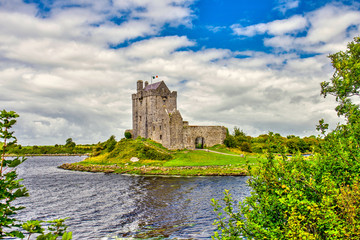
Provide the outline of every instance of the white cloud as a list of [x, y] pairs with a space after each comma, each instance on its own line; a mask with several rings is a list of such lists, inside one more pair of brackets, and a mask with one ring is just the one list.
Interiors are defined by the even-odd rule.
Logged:
[[[268, 34], [270, 36], [263, 39], [265, 46], [276, 48], [282, 51], [294, 51], [316, 53], [322, 53], [327, 54], [343, 50], [347, 42], [351, 41], [354, 36], [360, 31], [360, 11], [352, 9], [350, 6], [329, 4], [321, 8], [305, 14], [302, 16], [296, 15], [286, 19], [252, 25], [245, 27], [238, 25], [233, 25], [232, 28], [235, 35], [251, 37], [258, 35]], [[300, 32], [303, 36], [299, 37]]]
[[348, 28], [352, 26], [359, 31], [360, 23], [360, 11], [355, 11], [348, 7], [332, 5], [328, 5], [318, 10], [311, 13], [307, 17], [311, 25], [306, 37], [306, 41], [311, 44], [315, 44], [321, 42], [326, 42], [324, 43], [342, 41], [347, 32]]
[[235, 34], [237, 35], [244, 36], [248, 36], [250, 37], [255, 35], [269, 33], [267, 34], [274, 35], [281, 35], [289, 33], [292, 33], [297, 31], [304, 30], [307, 24], [307, 22], [305, 18], [301, 16], [296, 15], [288, 19], [281, 20], [277, 20], [267, 23], [262, 23], [245, 27], [243, 27], [239, 25], [233, 25], [232, 28]]
[[284, 13], [288, 11], [288, 10], [293, 9], [298, 7], [300, 2], [299, 0], [279, 0], [279, 5], [273, 9], [280, 11], [284, 14], [286, 14]]
[[[0, 105], [5, 109], [17, 111], [21, 116], [15, 130], [21, 144], [47, 144], [64, 143], [69, 136], [79, 143], [92, 143], [104, 140], [114, 133], [120, 139], [124, 130], [131, 127], [131, 94], [135, 92], [137, 79], [148, 80], [153, 73], [159, 75], [161, 80], [165, 80], [171, 90], [178, 91], [178, 106], [185, 120], [193, 124], [220, 124], [231, 128], [236, 125], [253, 135], [270, 131], [303, 135], [312, 131], [319, 118], [327, 117], [331, 123], [337, 121], [334, 111], [328, 114], [327, 109], [335, 108], [333, 101], [319, 97], [319, 82], [329, 79], [331, 70], [329, 62], [324, 54], [302, 60], [295, 54], [269, 54], [251, 51], [235, 52], [225, 49], [202, 49], [197, 51], [183, 50], [198, 43], [185, 36], [159, 36], [164, 25], [191, 25], [192, 12], [189, 6], [192, 2], [179, 0], [153, 1], [114, 1], [112, 6], [109, 2], [84, 0], [80, 1], [70, 0], [65, 1], [55, 1], [52, 9], [45, 18], [37, 17], [34, 5], [17, 2], [18, 8], [13, 7], [11, 1], [6, 1], [6, 10], [0, 10], [0, 40], [0, 86], [3, 91], [0, 97]], [[248, 35], [264, 33], [275, 36], [265, 41], [267, 45], [292, 49], [291, 45], [311, 48], [313, 43], [309, 40], [295, 38], [290, 35], [307, 27], [316, 28], [321, 26], [321, 17], [330, 16], [324, 13], [313, 12], [311, 16], [297, 16], [243, 29]], [[325, 46], [344, 47], [345, 31], [338, 31], [340, 38], [332, 42], [328, 41]], [[356, 23], [356, 12], [346, 15], [348, 9], [344, 8], [344, 14], [343, 26]], [[118, 49], [109, 48], [107, 43], [118, 44], [130, 39], [138, 39]], [[84, 8], [64, 8], [60, 6], [71, 3], [82, 3]], [[110, 21], [111, 17], [123, 17], [125, 21], [116, 23]]]
[[350, 7], [342, 5], [335, 5], [329, 4], [319, 9], [306, 14], [305, 14], [304, 19], [306, 19], [308, 27], [306, 34], [302, 37], [297, 37], [291, 34], [286, 34], [279, 32], [273, 32], [274, 37], [265, 38], [264, 42], [266, 46], [278, 48], [278, 49], [287, 51], [294, 50], [306, 52], [328, 54], [342, 50], [346, 47], [346, 43], [352, 40], [353, 37], [357, 35], [360, 30], [360, 11], [354, 10]]
[[186, 38], [186, 37], [171, 36], [167, 37], [162, 37], [154, 38], [136, 43], [133, 44], [127, 49], [125, 54], [130, 58], [134, 57], [139, 58], [152, 58], [157, 57], [166, 56], [172, 53], [177, 49], [184, 47], [192, 46], [195, 44]]

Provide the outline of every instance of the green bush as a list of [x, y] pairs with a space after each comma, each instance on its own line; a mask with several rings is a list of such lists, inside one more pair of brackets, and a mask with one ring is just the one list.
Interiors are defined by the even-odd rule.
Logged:
[[125, 132], [124, 135], [126, 139], [131, 139], [132, 138], [132, 134], [129, 132]]
[[[211, 200], [215, 211], [219, 215], [215, 223], [219, 227], [213, 238], [221, 239], [237, 239], [241, 238], [254, 239], [360, 239], [360, 107], [352, 102], [352, 97], [359, 96], [360, 84], [360, 38], [356, 38], [353, 42], [349, 43], [347, 51], [330, 55], [335, 72], [331, 82], [322, 82], [321, 87], [321, 92], [325, 97], [329, 94], [336, 96], [336, 101], [340, 104], [335, 108], [339, 115], [344, 115], [347, 124], [340, 125], [333, 131], [326, 135], [327, 126], [322, 119], [318, 128], [324, 136], [324, 141], [320, 141], [319, 150], [309, 162], [299, 155], [288, 160], [284, 154], [282, 159], [275, 161], [272, 153], [276, 148], [271, 146], [275, 141], [270, 134], [268, 141], [268, 159], [257, 168], [249, 166], [250, 178], [249, 185], [252, 189], [251, 195], [238, 205], [238, 210], [234, 209], [234, 202], [229, 192], [225, 190], [224, 207], [216, 200]], [[303, 150], [296, 148], [304, 143], [296, 144], [292, 141], [293, 147], [292, 151]], [[291, 136], [287, 139], [297, 139]], [[224, 211], [226, 216], [222, 217]]]
[[0, 170], [0, 239], [9, 237], [24, 238], [27, 233], [29, 239], [32, 234], [38, 235], [36, 239], [48, 239], [56, 240], [59, 236], [64, 240], [69, 240], [73, 237], [71, 232], [66, 232], [66, 225], [64, 225], [64, 219], [59, 219], [47, 222], [50, 223], [46, 231], [42, 223], [44, 222], [33, 220], [22, 223], [15, 218], [17, 211], [22, 209], [25, 207], [17, 206], [13, 203], [17, 198], [29, 196], [28, 195], [27, 189], [22, 185], [20, 180], [17, 177], [16, 167], [26, 160], [25, 158], [16, 157], [11, 159], [6, 159], [5, 156], [9, 147], [14, 146], [16, 142], [16, 138], [10, 130], [16, 122], [16, 118], [20, 116], [13, 111], [8, 112], [5, 110], [0, 111], [0, 137], [2, 141], [1, 165]]

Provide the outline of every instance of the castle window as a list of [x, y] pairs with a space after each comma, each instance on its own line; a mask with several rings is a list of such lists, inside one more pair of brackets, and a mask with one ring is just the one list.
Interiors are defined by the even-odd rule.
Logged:
[[139, 120], [141, 121], [141, 116], [139, 116]]
[[160, 131], [162, 127], [161, 126], [160, 124]]
[[160, 135], [160, 140], [162, 140], [162, 135]]
[[155, 126], [153, 126], [153, 131], [155, 131]]

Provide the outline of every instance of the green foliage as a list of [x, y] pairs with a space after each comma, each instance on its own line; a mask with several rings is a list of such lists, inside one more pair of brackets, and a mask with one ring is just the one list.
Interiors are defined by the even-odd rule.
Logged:
[[124, 135], [126, 139], [131, 139], [132, 138], [132, 134], [129, 132], [125, 132]]
[[263, 134], [256, 137], [247, 136], [243, 131], [236, 127], [235, 126], [233, 135], [228, 134], [225, 139], [224, 142], [225, 145], [230, 148], [238, 148], [242, 151], [246, 152], [263, 153], [268, 148], [266, 143], [271, 135], [273, 136], [271, 138], [274, 143], [273, 147], [274, 147], [273, 151], [279, 153], [286, 149], [286, 153], [295, 154], [299, 152], [303, 153], [307, 153], [312, 152], [318, 150], [321, 139], [317, 138], [313, 136], [301, 138], [297, 136], [291, 135], [287, 136], [286, 138], [277, 133], [268, 132], [270, 134]]
[[[67, 227], [64, 223], [65, 219], [55, 219], [57, 220], [45, 221], [47, 222], [35, 220], [28, 221], [25, 223], [23, 223], [22, 227], [26, 232], [28, 236], [28, 240], [34, 234], [38, 234], [37, 238], [35, 239], [40, 240], [57, 240], [60, 236], [62, 240], [68, 240], [72, 239], [72, 233], [70, 232], [66, 232]], [[42, 223], [50, 224], [47, 228], [47, 230], [45, 230], [44, 225], [43, 227]]]
[[[339, 239], [346, 235], [351, 239], [358, 238], [360, 229], [359, 218], [359, 180], [355, 177], [360, 175], [360, 168], [343, 164], [326, 157], [325, 161], [320, 155], [313, 162], [305, 160], [300, 156], [294, 157], [290, 159], [284, 158], [275, 162], [270, 154], [268, 160], [262, 163], [259, 168], [250, 169], [252, 177], [249, 181], [249, 185], [252, 189], [252, 195], [244, 200], [239, 206], [238, 212], [233, 212], [233, 202], [229, 195], [225, 196], [224, 201], [225, 207], [223, 211], [227, 214], [227, 218], [218, 219], [216, 223], [221, 231], [213, 237], [224, 239], [234, 239], [241, 235], [250, 239]], [[221, 213], [220, 206], [217, 202], [213, 202], [216, 212]], [[351, 218], [352, 226], [348, 225]]]
[[113, 151], [117, 142], [114, 135], [112, 135], [104, 144], [104, 149], [108, 152], [109, 152]]
[[237, 147], [235, 139], [235, 137], [229, 134], [229, 136], [228, 134], [224, 140], [224, 143], [227, 147], [232, 148], [233, 148]]
[[92, 155], [93, 157], [100, 156], [104, 155], [106, 159], [126, 159], [128, 160], [133, 157], [138, 157], [139, 159], [162, 160], [168, 160], [172, 158], [171, 154], [162, 145], [147, 139], [137, 138], [136, 140], [123, 138], [118, 142], [115, 141], [115, 137], [111, 136], [106, 142], [100, 143], [96, 146]]
[[23, 158], [5, 159], [5, 155], [7, 152], [7, 147], [12, 145], [16, 143], [16, 138], [10, 130], [15, 123], [16, 123], [16, 119], [19, 115], [12, 111], [8, 112], [5, 110], [0, 111], [0, 138], [2, 139], [3, 143], [1, 158], [0, 179], [0, 238], [7, 236], [22, 238], [23, 234], [18, 230], [13, 230], [20, 227], [22, 225], [13, 217], [17, 211], [24, 207], [15, 207], [12, 203], [16, 198], [21, 197], [28, 196], [26, 188], [22, 186], [17, 178], [17, 174], [14, 168], [26, 160]]
[[[218, 239], [238, 239], [244, 237], [248, 239], [360, 239], [360, 143], [360, 116], [359, 106], [353, 103], [351, 97], [358, 96], [360, 69], [360, 39], [355, 37], [355, 41], [348, 45], [348, 51], [330, 55], [335, 71], [331, 84], [327, 81], [321, 84], [323, 95], [331, 94], [335, 96], [339, 104], [336, 110], [339, 115], [345, 116], [347, 123], [343, 125], [338, 125], [334, 131], [326, 134], [327, 126], [322, 119], [317, 129], [324, 135], [324, 141], [320, 142], [319, 148], [312, 161], [305, 160], [301, 155], [287, 159], [283, 151], [283, 158], [275, 162], [272, 154], [274, 150], [273, 141], [268, 141], [268, 159], [255, 169], [249, 168], [251, 175], [249, 185], [252, 189], [251, 195], [238, 205], [238, 211], [233, 210], [234, 202], [229, 193], [225, 191], [224, 208], [217, 201], [213, 200], [214, 211], [218, 213], [218, 219], [215, 223], [218, 227], [218, 232], [212, 237]], [[299, 140], [293, 136], [289, 136], [288, 140]], [[222, 211], [227, 215], [221, 218]], [[297, 150], [294, 145], [293, 149]]]
[[[42, 221], [29, 221], [23, 224], [14, 218], [18, 210], [24, 209], [24, 207], [18, 206], [14, 206], [13, 203], [17, 198], [28, 196], [27, 190], [21, 183], [21, 179], [17, 179], [16, 167], [27, 159], [17, 157], [9, 159], [4, 158], [6, 153], [7, 155], [8, 148], [16, 143], [16, 139], [13, 132], [10, 130], [16, 122], [16, 118], [20, 116], [12, 111], [7, 112], [5, 109], [0, 112], [0, 137], [2, 141], [1, 165], [0, 172], [0, 239], [7, 237], [11, 237], [24, 238], [24, 234], [21, 230], [21, 226], [28, 234], [28, 240], [32, 234], [40, 234], [40, 236], [44, 235], [44, 230], [41, 225]], [[40, 238], [43, 239], [55, 239], [63, 234], [66, 228], [62, 219], [51, 221], [53, 229], [48, 228], [49, 232], [46, 234], [47, 238]], [[71, 239], [71, 235], [67, 234], [67, 239]]]
[[224, 143], [227, 147], [232, 148], [240, 148], [241, 151], [250, 152], [252, 152], [251, 147], [251, 137], [246, 135], [243, 131], [236, 127], [234, 127], [234, 133], [233, 135], [227, 134], [226, 139], [225, 137]]
[[74, 148], [76, 145], [75, 141], [74, 143], [72, 139], [73, 138], [68, 138], [66, 141], [65, 147], [70, 148]]
[[8, 154], [17, 155], [35, 155], [50, 154], [48, 155], [57, 154], [83, 154], [90, 153], [93, 149], [94, 146], [90, 145], [77, 145], [74, 147], [70, 145], [70, 147], [68, 147], [64, 145], [44, 146], [22, 146], [17, 144], [13, 144], [7, 148], [7, 152]]
[[360, 37], [355, 37], [354, 40], [347, 45], [347, 50], [338, 52], [329, 56], [332, 62], [332, 66], [334, 67], [335, 71], [332, 78], [330, 82], [325, 81], [321, 83], [321, 92], [325, 97], [329, 94], [335, 96], [336, 100], [340, 104], [335, 108], [339, 115], [344, 115], [349, 121], [356, 120], [356, 118], [359, 114], [359, 109], [357, 105], [352, 103], [351, 98], [354, 96], [359, 96], [360, 80]]
[[[218, 226], [217, 230], [221, 232], [220, 233], [216, 231], [212, 237], [212, 239], [238, 239], [242, 236], [241, 232], [239, 228], [242, 224], [240, 215], [235, 212], [233, 207], [234, 201], [229, 191], [225, 189], [224, 196], [223, 200], [225, 204], [225, 207], [223, 207], [219, 204], [218, 200], [213, 199], [211, 204], [214, 208], [214, 210], [217, 214], [217, 220], [214, 221], [214, 224]], [[222, 216], [224, 212], [228, 216], [233, 216], [230, 218], [225, 217], [227, 216]]]

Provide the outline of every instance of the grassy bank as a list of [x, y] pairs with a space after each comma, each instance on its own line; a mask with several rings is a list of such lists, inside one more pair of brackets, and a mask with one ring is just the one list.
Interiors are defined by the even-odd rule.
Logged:
[[[122, 139], [109, 151], [105, 145], [101, 147], [101, 151], [96, 152], [97, 156], [93, 156], [77, 163], [69, 164], [65, 164], [59, 167], [66, 169], [80, 171], [115, 173], [122, 173], [146, 175], [169, 175], [192, 176], [214, 176], [237, 175], [247, 175], [246, 163], [254, 164], [261, 159], [259, 156], [251, 155], [244, 155], [238, 152], [234, 152], [221, 146], [216, 146], [210, 150], [215, 152], [196, 150], [186, 150], [170, 151], [159, 144], [150, 140], [144, 139]], [[136, 158], [135, 160], [131, 161], [132, 158]]]

